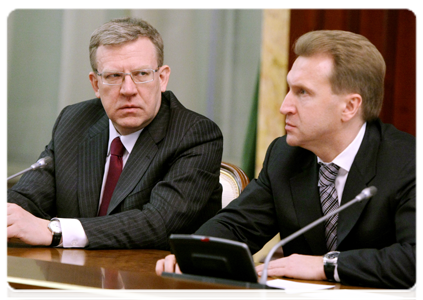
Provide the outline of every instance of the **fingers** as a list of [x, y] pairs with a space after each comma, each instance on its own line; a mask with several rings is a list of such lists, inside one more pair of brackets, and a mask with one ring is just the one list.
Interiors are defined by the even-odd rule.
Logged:
[[180, 269], [178, 264], [176, 264], [175, 273], [182, 274], [182, 273]]
[[157, 261], [156, 264], [155, 270], [157, 275], [160, 277], [164, 270], [164, 260], [166, 259], [161, 259]]
[[171, 273], [175, 272], [176, 264], [176, 260], [175, 255], [169, 255], [165, 257], [164, 268], [164, 272], [168, 272]]
[[15, 204], [8, 203], [7, 208], [7, 235], [8, 239], [13, 238], [17, 238], [26, 243], [32, 245], [43, 245], [47, 246], [51, 244], [52, 235], [48, 228], [49, 219], [47, 220], [36, 217], [25, 210], [21, 207]]
[[[19, 230], [18, 229], [14, 227], [19, 227], [19, 220], [25, 218], [25, 214], [24, 216], [25, 211], [19, 206], [15, 204], [11, 203], [7, 203], [7, 221], [8, 233], [8, 237], [12, 235], [14, 231], [15, 232]], [[14, 229], [10, 228], [13, 227]], [[12, 226], [15, 225], [17, 226]]]
[[271, 277], [271, 276], [290, 277], [287, 273], [287, 272], [286, 268], [280, 267], [275, 267], [273, 268], [268, 268], [268, 270], [267, 275]]
[[[277, 259], [269, 261], [268, 268], [269, 269], [276, 267], [284, 263], [284, 258], [279, 258], [281, 259]], [[257, 272], [262, 271], [264, 269], [264, 265], [266, 264], [262, 263], [264, 264], [257, 265], [255, 268]]]
[[181, 272], [178, 265], [177, 265], [175, 256], [173, 255], [169, 255], [162, 259], [158, 260], [156, 264], [156, 274], [160, 276], [163, 272], [174, 273], [174, 272], [178, 273], [182, 273]]
[[265, 264], [263, 264], [256, 266], [255, 269], [257, 273], [261, 273], [263, 271], [264, 265]]
[[19, 213], [19, 208], [21, 208], [17, 205], [12, 203], [7, 203], [7, 214], [8, 218], [13, 215], [17, 213]]
[[8, 223], [7, 232], [7, 236], [8, 240], [12, 238], [18, 238], [18, 235], [16, 231], [14, 226], [10, 226]]
[[[291, 257], [283, 257], [285, 258], [276, 259], [269, 262], [267, 269], [267, 275], [270, 276], [290, 277], [288, 273], [290, 273], [289, 272]], [[256, 270], [259, 276], [261, 276], [264, 268], [264, 264], [260, 264], [262, 265], [256, 266]]]
[[[311, 280], [325, 280], [324, 270], [323, 265], [323, 258], [320, 256], [314, 256], [293, 254], [293, 255], [272, 261], [268, 264], [268, 276], [286, 277], [293, 278]], [[261, 276], [263, 269], [263, 264], [258, 270], [258, 275]]]
[[12, 203], [7, 203], [7, 226], [13, 225], [15, 222], [22, 218], [26, 218], [25, 217], [28, 213], [23, 208], [16, 204]]

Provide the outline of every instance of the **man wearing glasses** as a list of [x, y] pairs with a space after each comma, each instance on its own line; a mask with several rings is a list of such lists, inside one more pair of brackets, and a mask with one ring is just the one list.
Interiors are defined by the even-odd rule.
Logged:
[[163, 43], [159, 33], [146, 21], [135, 19], [117, 19], [104, 24], [93, 33], [90, 43], [90, 58], [92, 69], [89, 78], [97, 98], [70, 106], [64, 109], [58, 118], [53, 130], [52, 139], [39, 157], [53, 157], [53, 162], [43, 169], [26, 173], [15, 186], [8, 191], [8, 238], [18, 238], [27, 244], [52, 246], [98, 248], [145, 248], [168, 249], [168, 234], [173, 233], [191, 233], [221, 208], [221, 187], [219, 183], [219, 174], [223, 143], [222, 135], [217, 125], [208, 119], [183, 107], [172, 92], [166, 90], [170, 74], [170, 67], [163, 64]]

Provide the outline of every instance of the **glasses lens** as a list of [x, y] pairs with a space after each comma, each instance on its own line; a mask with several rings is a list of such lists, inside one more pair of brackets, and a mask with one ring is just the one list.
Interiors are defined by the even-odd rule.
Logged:
[[126, 75], [131, 75], [132, 78], [135, 83], [144, 83], [149, 82], [154, 80], [154, 74], [155, 70], [149, 69], [145, 69], [141, 70], [138, 70], [130, 72], [132, 73], [114, 72], [110, 72], [104, 71], [101, 75], [103, 79], [103, 83], [111, 85], [118, 85], [122, 84], [123, 80]]
[[145, 70], [141, 70], [133, 71], [132, 73], [132, 77], [135, 83], [143, 83], [148, 82], [153, 80], [153, 70], [147, 69], [143, 69]]
[[117, 85], [122, 83], [123, 75], [123, 73], [115, 72], [103, 72], [102, 78], [103, 76], [104, 83], [113, 85]]

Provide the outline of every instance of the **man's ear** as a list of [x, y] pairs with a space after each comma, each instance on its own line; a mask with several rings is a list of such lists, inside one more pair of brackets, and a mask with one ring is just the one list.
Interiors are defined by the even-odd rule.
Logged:
[[342, 119], [344, 122], [348, 121], [357, 115], [361, 113], [362, 98], [361, 95], [357, 94], [347, 94], [345, 100], [345, 104], [344, 108], [342, 112]]
[[97, 98], [100, 98], [100, 94], [98, 81], [97, 76], [94, 72], [90, 72], [89, 75], [89, 79], [93, 88], [94, 91]]
[[161, 92], [165, 92], [169, 79], [171, 71], [170, 67], [167, 65], [163, 65], [160, 69], [159, 78], [160, 82]]

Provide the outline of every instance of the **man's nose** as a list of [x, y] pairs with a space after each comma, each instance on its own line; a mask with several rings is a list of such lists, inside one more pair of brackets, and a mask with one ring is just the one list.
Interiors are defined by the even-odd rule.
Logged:
[[293, 101], [291, 91], [289, 91], [285, 97], [281, 105], [280, 109], [280, 113], [284, 115], [291, 114], [295, 112], [295, 108], [293, 104]]
[[130, 94], [131, 95], [137, 92], [137, 88], [135, 83], [132, 78], [131, 74], [125, 74], [122, 81], [121, 88], [120, 90], [122, 94], [126, 95]]

